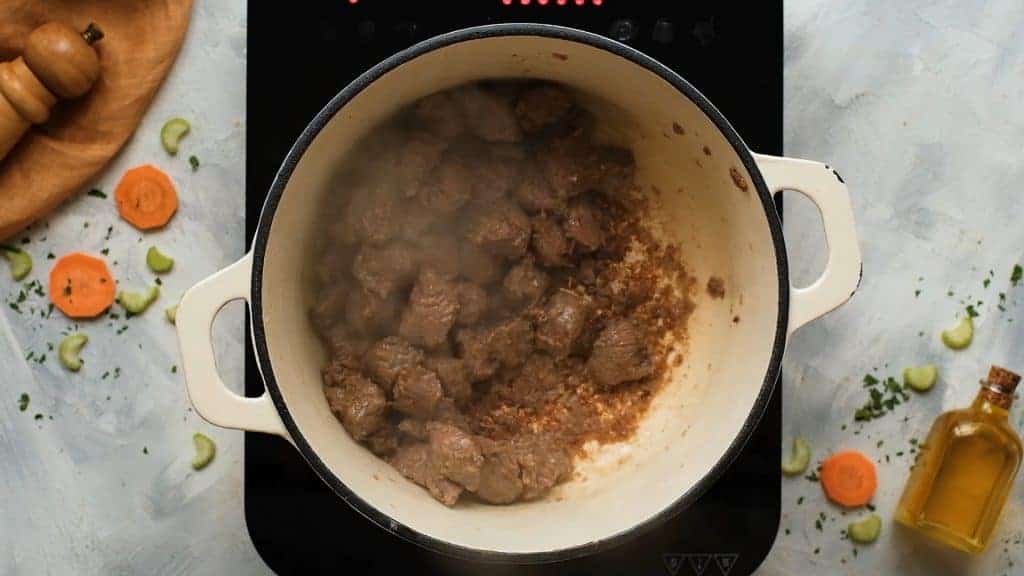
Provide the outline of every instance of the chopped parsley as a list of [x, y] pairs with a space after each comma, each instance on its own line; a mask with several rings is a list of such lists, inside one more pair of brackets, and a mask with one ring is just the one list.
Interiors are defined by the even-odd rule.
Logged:
[[26, 393], [22, 393], [18, 399], [18, 403], [19, 411], [25, 412], [29, 406], [30, 402], [30, 396]]
[[113, 225], [109, 225], [107, 230], [106, 233], [104, 240], [110, 240], [114, 228]]
[[1024, 269], [1019, 264], [1015, 264], [1011, 272], [1010, 281], [1013, 286], [1017, 286], [1020, 281], [1024, 275]]
[[197, 171], [200, 165], [200, 162], [197, 156], [191, 155], [188, 160], [190, 165], [193, 172]]
[[38, 421], [44, 419], [44, 415], [40, 413], [36, 413], [34, 416], [34, 420]]
[[878, 386], [879, 380], [870, 374], [864, 378], [865, 387], [869, 388], [869, 400], [862, 406], [855, 411], [854, 420], [862, 422], [872, 420], [883, 416], [902, 403], [907, 401], [910, 397], [903, 386], [898, 383], [893, 377], [887, 377], [882, 386]]
[[919, 295], [921, 294], [922, 290], [920, 289], [916, 289], [914, 293], [915, 298], [920, 296]]
[[173, 365], [171, 368], [171, 373], [173, 374], [177, 373], [178, 369], [176, 365]]
[[97, 188], [93, 188], [86, 193], [90, 196], [104, 199], [107, 198], [107, 194], [101, 190]]
[[47, 259], [51, 260], [55, 259], [55, 255], [51, 252], [49, 252], [46, 257]]
[[148, 447], [145, 447], [144, 445], [142, 452], [147, 455], [149, 454]]
[[979, 315], [974, 305], [970, 304], [966, 306], [966, 311], [969, 317], [974, 318], [978, 317]]
[[109, 248], [105, 248], [101, 250], [101, 253], [104, 255], [109, 255]]
[[804, 501], [804, 497], [802, 496], [800, 496], [797, 501], [797, 505], [802, 505], [802, 504]]

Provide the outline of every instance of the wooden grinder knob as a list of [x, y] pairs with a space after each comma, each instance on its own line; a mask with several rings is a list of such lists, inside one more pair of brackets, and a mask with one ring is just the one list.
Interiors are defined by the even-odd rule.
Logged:
[[98, 56], [92, 44], [103, 38], [103, 32], [92, 23], [81, 33], [61, 22], [50, 22], [35, 29], [28, 36], [22, 56], [12, 61], [0, 63], [0, 158], [2, 160], [32, 125], [46, 122], [58, 98], [70, 99], [79, 97], [89, 91], [98, 78], [100, 69]]

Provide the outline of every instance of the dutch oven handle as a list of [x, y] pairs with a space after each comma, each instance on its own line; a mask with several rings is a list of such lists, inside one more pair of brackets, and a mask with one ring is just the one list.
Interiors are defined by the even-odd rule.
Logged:
[[228, 428], [269, 433], [289, 438], [272, 400], [267, 392], [256, 398], [243, 397], [228, 389], [217, 371], [211, 332], [213, 320], [225, 304], [237, 300], [249, 301], [250, 295], [252, 260], [250, 253], [240, 260], [200, 282], [185, 293], [178, 307], [175, 321], [188, 393], [195, 410], [205, 419], [215, 425]]
[[801, 193], [816, 204], [821, 214], [828, 248], [828, 261], [822, 274], [806, 288], [790, 287], [789, 334], [809, 322], [829, 312], [850, 299], [858, 288], [862, 274], [862, 262], [851, 203], [847, 187], [837, 172], [824, 164], [806, 160], [755, 154], [755, 159], [771, 194], [789, 189]]

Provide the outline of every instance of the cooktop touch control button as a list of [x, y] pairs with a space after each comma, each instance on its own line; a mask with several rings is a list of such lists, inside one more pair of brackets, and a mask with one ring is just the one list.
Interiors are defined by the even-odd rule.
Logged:
[[633, 20], [627, 19], [620, 19], [612, 22], [609, 31], [609, 36], [618, 41], [626, 43], [635, 39], [638, 31], [638, 26]]
[[670, 21], [666, 19], [660, 19], [655, 22], [652, 34], [652, 38], [655, 42], [663, 44], [668, 44], [672, 43], [675, 37], [675, 31], [674, 24]]

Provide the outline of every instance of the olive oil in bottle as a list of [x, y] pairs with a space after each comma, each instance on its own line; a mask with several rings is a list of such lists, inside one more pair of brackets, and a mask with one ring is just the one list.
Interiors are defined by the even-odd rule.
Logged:
[[988, 543], [1011, 488], [1021, 462], [1022, 442], [1008, 421], [1008, 414], [1020, 376], [997, 366], [993, 366], [970, 408], [943, 413], [934, 423], [915, 463], [896, 511], [895, 519], [902, 524], [957, 549], [972, 553], [981, 552]]

